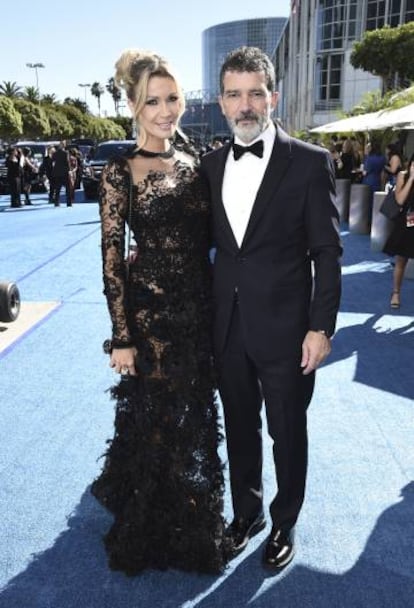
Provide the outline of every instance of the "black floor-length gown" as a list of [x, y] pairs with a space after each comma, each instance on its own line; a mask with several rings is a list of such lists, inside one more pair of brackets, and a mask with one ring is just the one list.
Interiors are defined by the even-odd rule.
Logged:
[[133, 576], [145, 568], [172, 568], [209, 573], [220, 573], [225, 565], [224, 521], [222, 517], [223, 485], [222, 465], [217, 453], [220, 435], [214, 389], [211, 336], [210, 265], [208, 255], [209, 207], [201, 192], [197, 170], [185, 162], [173, 159], [167, 172], [150, 168], [146, 178], [132, 187], [132, 206], [129, 212], [129, 171], [126, 159], [115, 159], [108, 164], [102, 181], [100, 206], [103, 229], [102, 248], [104, 264], [104, 285], [113, 327], [113, 339], [122, 341], [125, 328], [123, 279], [125, 266], [121, 255], [125, 222], [129, 219], [138, 249], [136, 260], [130, 266], [127, 293], [129, 315], [127, 323], [138, 351], [137, 362], [138, 377], [125, 377], [111, 392], [116, 399], [115, 432], [106, 454], [103, 471], [92, 486], [93, 495], [114, 514], [114, 523], [104, 538], [110, 566]]
[[414, 226], [407, 227], [407, 212], [414, 212], [414, 187], [408, 196], [400, 214], [394, 221], [392, 230], [384, 246], [383, 251], [385, 253], [392, 256], [401, 256], [407, 258], [414, 258]]

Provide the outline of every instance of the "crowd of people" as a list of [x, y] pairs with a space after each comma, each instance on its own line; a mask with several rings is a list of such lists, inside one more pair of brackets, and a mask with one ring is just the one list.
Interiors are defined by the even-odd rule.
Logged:
[[334, 166], [336, 179], [350, 179], [352, 183], [364, 183], [371, 187], [372, 192], [384, 190], [395, 185], [398, 172], [404, 168], [400, 144], [396, 143], [387, 144], [383, 153], [379, 140], [373, 137], [364, 145], [355, 137], [343, 136], [339, 138], [335, 135], [332, 139], [329, 148]]
[[394, 266], [393, 281], [390, 303], [391, 308], [398, 309], [401, 303], [400, 294], [406, 267], [409, 259], [414, 259], [414, 223], [413, 218], [414, 206], [413, 175], [413, 156], [406, 163], [403, 157], [400, 144], [396, 142], [387, 144], [383, 153], [378, 139], [373, 138], [366, 143], [363, 154], [361, 154], [361, 145], [355, 137], [348, 137], [344, 136], [338, 139], [335, 135], [329, 148], [334, 166], [336, 179], [348, 179], [353, 183], [361, 183], [369, 186], [371, 195], [369, 202], [372, 211], [374, 192], [394, 190], [396, 200], [401, 207], [401, 211], [394, 223], [391, 231], [382, 251], [392, 257]]
[[49, 197], [49, 203], [60, 206], [60, 193], [63, 186], [65, 188], [66, 198], [66, 204], [69, 208], [73, 204], [75, 189], [80, 188], [83, 162], [83, 157], [78, 147], [67, 147], [66, 141], [62, 140], [57, 147], [52, 145], [48, 147], [45, 155], [39, 165], [33, 157], [30, 147], [22, 147], [12, 146], [7, 150], [5, 165], [7, 169], [7, 179], [9, 186], [11, 207], [16, 208], [32, 204], [30, 197], [33, 182], [35, 178], [47, 190]]

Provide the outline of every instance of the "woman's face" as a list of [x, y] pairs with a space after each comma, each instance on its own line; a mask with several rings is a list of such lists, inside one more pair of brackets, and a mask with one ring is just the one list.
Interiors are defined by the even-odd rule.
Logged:
[[146, 145], [170, 138], [173, 136], [176, 130], [182, 107], [178, 88], [173, 78], [167, 77], [154, 76], [149, 79], [146, 100], [143, 107], [138, 116], [139, 124], [145, 131], [147, 135]]

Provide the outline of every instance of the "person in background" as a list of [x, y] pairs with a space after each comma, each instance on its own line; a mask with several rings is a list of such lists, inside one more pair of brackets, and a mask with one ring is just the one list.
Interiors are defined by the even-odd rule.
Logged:
[[343, 140], [341, 153], [340, 154], [341, 164], [342, 162], [341, 177], [344, 179], [352, 179], [354, 174], [355, 167], [355, 163], [354, 148], [352, 142], [349, 138]]
[[[93, 495], [114, 514], [114, 519], [105, 541], [110, 567], [133, 575], [150, 568], [165, 570], [169, 567], [203, 573], [220, 573], [225, 566], [227, 559], [222, 512], [223, 481], [222, 466], [218, 454], [219, 435], [211, 338], [211, 267], [209, 258], [210, 208], [199, 177], [197, 152], [182, 139], [178, 143], [179, 121], [185, 109], [183, 92], [171, 68], [165, 59], [153, 52], [131, 49], [124, 52], [116, 63], [115, 83], [125, 90], [131, 112], [137, 126], [137, 141], [127, 155], [112, 159], [103, 170], [99, 197], [102, 232], [102, 249], [105, 292], [113, 328], [110, 365], [121, 377], [121, 383], [112, 391], [117, 400], [114, 437], [109, 448], [102, 473], [92, 486]], [[126, 224], [138, 251], [126, 269], [124, 252]]]
[[72, 204], [72, 194], [69, 175], [70, 167], [69, 155], [66, 146], [66, 141], [62, 140], [55, 152], [53, 158], [53, 169], [52, 171], [53, 183], [52, 199], [56, 208], [60, 205], [60, 192], [62, 187], [65, 186], [66, 196], [66, 205], [71, 208]]
[[21, 193], [22, 171], [17, 147], [11, 147], [8, 152], [5, 163], [7, 170], [7, 178], [10, 190], [10, 206], [14, 208], [20, 207], [22, 206], [21, 199]]
[[39, 169], [40, 178], [44, 181], [48, 194], [49, 203], [53, 203], [53, 193], [54, 189], [53, 178], [53, 160], [54, 154], [56, 150], [54, 146], [49, 146], [44, 157]]
[[407, 170], [398, 172], [395, 189], [395, 196], [396, 200], [401, 207], [401, 213], [394, 222], [394, 227], [383, 248], [384, 253], [395, 257], [395, 264], [393, 274], [393, 286], [390, 304], [391, 308], [398, 309], [400, 306], [400, 292], [405, 270], [408, 260], [414, 258], [414, 153], [409, 161]]
[[262, 558], [264, 567], [276, 572], [290, 562], [294, 554], [293, 530], [304, 500], [307, 460], [307, 431], [306, 412], [312, 396], [316, 369], [329, 354], [339, 304], [341, 283], [339, 221], [335, 203], [335, 181], [328, 150], [292, 138], [269, 118], [277, 103], [274, 67], [268, 56], [256, 47], [240, 47], [227, 56], [220, 70], [220, 106], [234, 135], [233, 141], [201, 157], [201, 169], [210, 193], [213, 218], [213, 238], [216, 248], [213, 270], [213, 300], [215, 304], [215, 354], [219, 377], [219, 389], [224, 411], [234, 518], [227, 530], [234, 556], [244, 550], [250, 538], [267, 525], [263, 509], [261, 411], [264, 398], [269, 433], [272, 439], [278, 490], [270, 506], [272, 526]]
[[22, 172], [22, 190], [24, 194], [25, 198], [25, 205], [32, 205], [30, 198], [31, 189], [33, 177], [37, 172], [37, 168], [34, 163], [31, 157], [31, 149], [28, 147], [24, 147], [22, 150], [21, 162]]
[[338, 146], [330, 144], [329, 150], [333, 164], [334, 168], [335, 178], [338, 179], [342, 178], [342, 173], [343, 165], [340, 152], [338, 152], [337, 147]]
[[77, 184], [78, 170], [79, 166], [78, 161], [78, 154], [75, 148], [69, 148], [69, 175], [70, 195], [71, 201], [74, 201], [76, 185]]
[[383, 187], [383, 178], [384, 168], [386, 164], [386, 157], [382, 154], [379, 143], [375, 138], [366, 144], [365, 153], [362, 170], [362, 183], [370, 186], [371, 196], [370, 200], [372, 209], [373, 196], [376, 191], [381, 191]]
[[387, 162], [384, 168], [386, 175], [386, 190], [387, 186], [393, 188], [396, 183], [397, 175], [403, 168], [403, 162], [401, 154], [399, 149], [397, 145], [391, 143], [386, 146], [386, 156]]

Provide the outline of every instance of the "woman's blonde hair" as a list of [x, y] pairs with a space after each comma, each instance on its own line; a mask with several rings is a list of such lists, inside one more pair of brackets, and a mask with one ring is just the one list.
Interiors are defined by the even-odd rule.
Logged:
[[124, 90], [129, 101], [134, 104], [134, 116], [136, 123], [138, 134], [138, 146], [142, 148], [147, 138], [147, 134], [139, 122], [139, 115], [143, 108], [147, 97], [148, 84], [151, 77], [155, 76], [171, 78], [176, 84], [179, 97], [180, 107], [180, 118], [185, 110], [185, 102], [183, 92], [173, 71], [166, 60], [162, 57], [153, 52], [139, 49], [127, 49], [121, 55], [115, 65], [116, 70], [114, 79], [116, 86]]

